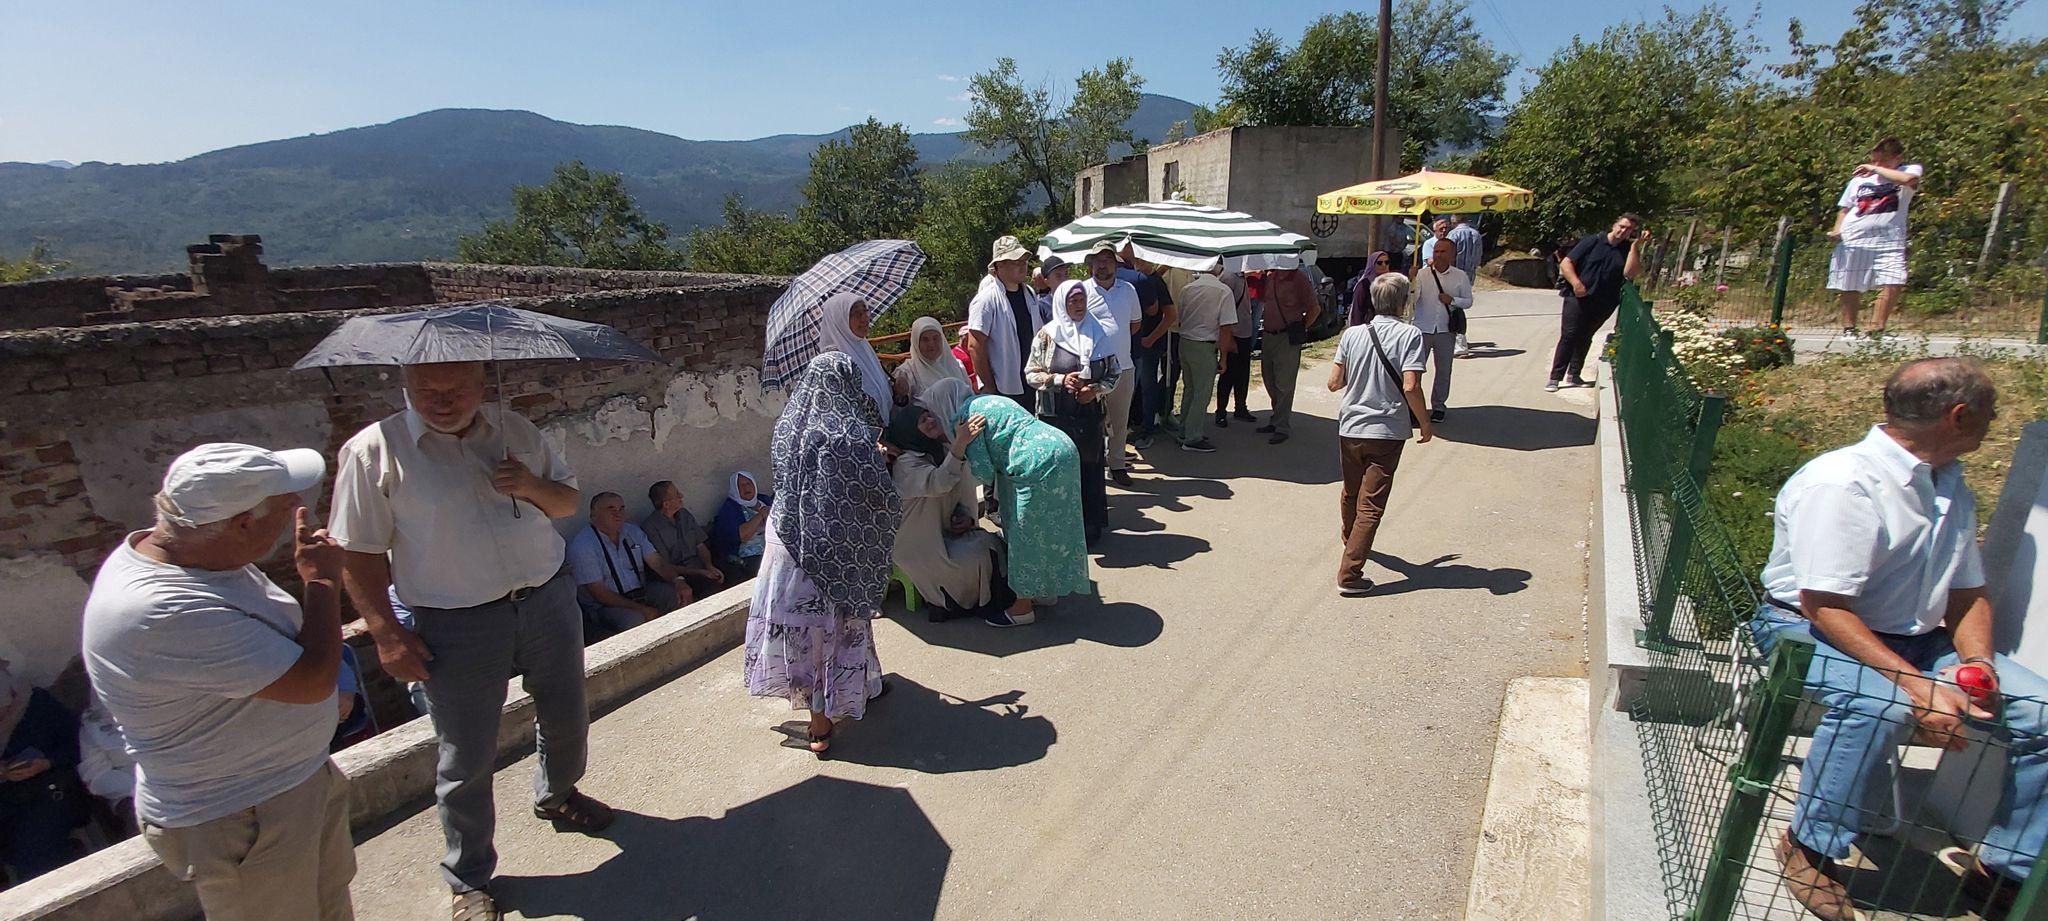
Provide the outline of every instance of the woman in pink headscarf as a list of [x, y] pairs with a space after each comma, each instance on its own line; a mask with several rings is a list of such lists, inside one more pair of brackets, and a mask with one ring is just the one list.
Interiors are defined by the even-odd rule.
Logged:
[[1347, 327], [1361, 325], [1370, 321], [1374, 314], [1370, 294], [1371, 283], [1380, 275], [1392, 271], [1389, 254], [1385, 251], [1375, 251], [1365, 271], [1353, 283], [1347, 320]]

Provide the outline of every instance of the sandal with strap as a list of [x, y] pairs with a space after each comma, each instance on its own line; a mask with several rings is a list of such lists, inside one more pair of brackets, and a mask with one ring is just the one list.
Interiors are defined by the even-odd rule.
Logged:
[[807, 733], [807, 748], [813, 755], [822, 760], [829, 757], [830, 743], [836, 729], [836, 723], [823, 734]]
[[492, 896], [486, 890], [471, 890], [454, 894], [452, 902], [452, 921], [499, 921], [502, 915]]
[[611, 825], [615, 817], [613, 810], [601, 802], [578, 791], [573, 790], [558, 801], [547, 805], [537, 804], [534, 808], [534, 816], [551, 822], [557, 831], [571, 830], [592, 835], [602, 832]]

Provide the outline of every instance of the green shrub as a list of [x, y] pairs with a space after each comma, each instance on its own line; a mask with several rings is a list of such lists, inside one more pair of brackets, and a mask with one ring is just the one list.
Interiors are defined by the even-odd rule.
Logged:
[[1741, 565], [1754, 577], [1767, 560], [1773, 540], [1772, 510], [1778, 490], [1797, 468], [1812, 456], [1798, 441], [1786, 434], [1733, 421], [1719, 431], [1708, 479], [1706, 500], [1709, 510], [1727, 530]]
[[1734, 343], [1737, 352], [1743, 360], [1744, 371], [1750, 373], [1790, 365], [1794, 359], [1793, 345], [1785, 329], [1776, 325], [1767, 324], [1756, 326], [1736, 327], [1724, 331], [1722, 335]]

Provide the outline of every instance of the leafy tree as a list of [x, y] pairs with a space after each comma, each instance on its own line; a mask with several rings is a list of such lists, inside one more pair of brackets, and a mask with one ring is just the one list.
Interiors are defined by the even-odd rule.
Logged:
[[1006, 153], [1022, 183], [1035, 186], [1049, 200], [1043, 216], [1048, 223], [1063, 223], [1072, 217], [1071, 199], [1074, 176], [1084, 166], [1104, 160], [1115, 145], [1135, 142], [1125, 125], [1140, 105], [1143, 78], [1133, 71], [1129, 59], [1113, 59], [1101, 68], [1083, 72], [1077, 79], [1073, 96], [1063, 105], [1056, 105], [1049, 85], [1026, 86], [1013, 59], [1004, 57], [993, 68], [970, 79], [973, 102], [966, 117], [966, 138], [984, 149]]
[[682, 256], [667, 245], [668, 229], [664, 223], [646, 219], [626, 190], [620, 173], [593, 171], [578, 160], [556, 165], [552, 181], [542, 186], [517, 186], [513, 191], [513, 216], [489, 222], [479, 233], [458, 238], [459, 258], [469, 262], [522, 265], [544, 265], [633, 270], [679, 268]]
[[694, 271], [744, 274], [787, 275], [799, 273], [822, 255], [802, 231], [797, 221], [786, 214], [748, 209], [739, 195], [729, 195], [723, 204], [723, 224], [700, 228], [690, 233], [684, 244], [688, 267]]
[[35, 241], [22, 259], [12, 261], [0, 254], [0, 283], [12, 283], [32, 280], [54, 274], [68, 268], [67, 264], [50, 256], [47, 245], [41, 241]]
[[953, 164], [924, 174], [925, 204], [913, 235], [929, 258], [903, 302], [886, 314], [877, 325], [877, 335], [904, 330], [920, 315], [931, 315], [947, 323], [964, 318], [966, 304], [985, 273], [992, 240], [1008, 233], [1035, 240], [1042, 232], [1020, 231], [1015, 225], [1024, 187], [1013, 163], [1005, 161], [984, 165]]
[[[1217, 58], [1222, 80], [1221, 102], [1216, 110], [1198, 109], [1192, 130], [1203, 131], [1220, 124], [1267, 125], [1367, 125], [1372, 122], [1378, 38], [1377, 18], [1363, 12], [1324, 15], [1309, 26], [1291, 48], [1269, 30], [1257, 30], [1245, 46], [1224, 49]], [[1388, 95], [1390, 125], [1402, 133], [1404, 167], [1417, 167], [1441, 144], [1470, 144], [1485, 140], [1489, 117], [1498, 112], [1514, 58], [1494, 49], [1475, 25], [1466, 0], [1403, 0], [1394, 14]]]
[[1688, 15], [1668, 10], [1660, 21], [1625, 23], [1607, 28], [1596, 43], [1575, 39], [1538, 70], [1538, 81], [1511, 110], [1500, 138], [1488, 153], [1499, 165], [1498, 178], [1536, 191], [1534, 209], [1509, 214], [1509, 228], [1520, 237], [1548, 239], [1601, 227], [1623, 210], [1659, 214], [1678, 196], [1675, 190], [1692, 167], [1690, 139], [1727, 111], [1748, 61], [1753, 46], [1721, 8], [1710, 6]]
[[904, 236], [917, 221], [924, 192], [919, 179], [918, 154], [902, 124], [885, 125], [872, 117], [851, 128], [847, 139], [828, 141], [811, 156], [809, 176], [802, 189], [804, 200], [798, 218], [820, 252], [830, 252], [863, 240]]

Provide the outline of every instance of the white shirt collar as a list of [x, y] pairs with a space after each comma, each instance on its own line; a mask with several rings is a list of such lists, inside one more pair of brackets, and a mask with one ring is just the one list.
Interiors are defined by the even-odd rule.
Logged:
[[[416, 446], [429, 434], [447, 435], [432, 428], [417, 411], [408, 405], [404, 412], [404, 419], [409, 437]], [[488, 432], [495, 426], [490, 414], [491, 406], [485, 405], [478, 408], [475, 423], [465, 437]]]
[[[1886, 432], [1883, 423], [1873, 426], [1863, 442], [1870, 457], [1880, 463], [1883, 468], [1892, 473], [1900, 484], [1911, 484], [1920, 471], [1925, 470], [1931, 480], [1937, 472], [1930, 464], [1913, 454]], [[1944, 465], [1943, 472], [1950, 468], [1952, 465]]]

